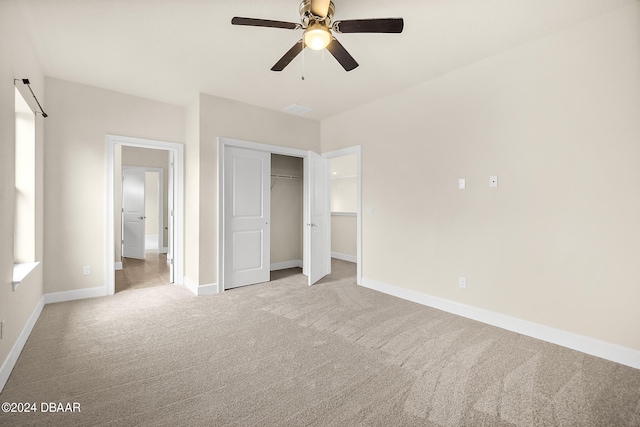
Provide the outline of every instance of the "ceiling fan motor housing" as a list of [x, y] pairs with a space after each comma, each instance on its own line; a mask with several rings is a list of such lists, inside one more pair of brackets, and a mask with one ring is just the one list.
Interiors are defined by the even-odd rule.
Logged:
[[314, 23], [318, 23], [323, 24], [328, 27], [330, 27], [332, 19], [334, 15], [335, 11], [335, 7], [332, 1], [329, 4], [328, 12], [326, 17], [318, 16], [314, 15], [311, 9], [311, 0], [303, 0], [300, 5], [299, 10], [300, 18], [302, 23], [305, 28]]

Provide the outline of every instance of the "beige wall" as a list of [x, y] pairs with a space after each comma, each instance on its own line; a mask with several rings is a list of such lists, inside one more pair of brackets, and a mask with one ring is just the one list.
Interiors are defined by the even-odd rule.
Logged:
[[354, 213], [357, 212], [357, 177], [345, 178], [331, 179], [331, 212], [350, 212]]
[[[110, 134], [174, 142], [183, 142], [185, 137], [185, 109], [171, 105], [51, 78], [46, 78], [46, 87], [48, 120], [46, 130], [47, 148], [45, 152], [45, 203], [46, 209], [45, 232], [45, 293], [105, 286], [104, 262], [106, 245], [104, 231], [106, 212], [106, 151], [105, 135]], [[91, 265], [91, 276], [82, 276], [83, 265]]]
[[276, 174], [300, 177], [296, 179], [279, 178], [277, 179], [271, 178], [272, 185], [271, 190], [271, 264], [292, 261], [302, 261], [303, 257], [303, 174], [303, 160], [300, 158], [271, 154], [271, 173]]
[[191, 280], [194, 284], [199, 284], [200, 270], [200, 250], [199, 246], [200, 238], [200, 157], [200, 94], [192, 100], [186, 108], [185, 152], [184, 150], [185, 163], [184, 180], [185, 184], [184, 193], [184, 238], [185, 242], [184, 253], [184, 271], [185, 279]]
[[332, 215], [331, 220], [331, 252], [350, 256], [355, 258], [357, 255], [357, 217], [355, 216]]
[[[14, 108], [14, 79], [29, 78], [32, 88], [47, 113], [49, 113], [44, 87], [44, 76], [29, 38], [24, 29], [24, 23], [18, 6], [15, 1], [3, 0], [0, 4], [0, 321], [4, 319], [3, 337], [0, 341], [0, 367], [4, 363], [19, 336], [43, 295], [43, 268], [42, 264], [23, 281], [16, 291], [12, 291], [14, 232], [14, 133], [15, 129]], [[35, 261], [43, 261], [43, 166], [44, 138], [43, 126], [44, 118], [37, 113], [36, 120], [35, 229]], [[36, 103], [27, 88], [19, 82], [17, 86], [32, 108], [37, 109]]]
[[[187, 189], [186, 204], [199, 206], [197, 236], [195, 232], [196, 226], [192, 224], [191, 238], [199, 240], [199, 253], [198, 266], [195, 259], [187, 259], [185, 270], [185, 274], [190, 281], [202, 285], [217, 283], [218, 231], [217, 195], [218, 137], [223, 137], [293, 148], [320, 151], [320, 123], [315, 121], [283, 113], [277, 112], [222, 98], [201, 94], [199, 106], [199, 126], [197, 131], [189, 130], [194, 135], [199, 133], [199, 179], [196, 185], [200, 190], [198, 194]], [[191, 220], [187, 213], [187, 223]], [[187, 175], [187, 187], [190, 181]], [[191, 237], [188, 231], [186, 238]]]
[[[331, 212], [350, 213], [356, 214], [357, 210], [357, 184], [358, 180], [357, 175], [357, 159], [356, 155], [348, 155], [330, 159], [331, 181]], [[347, 255], [356, 259], [357, 253], [357, 216], [352, 216], [336, 215], [332, 214], [331, 221], [331, 250], [332, 254]]]
[[[554, 35], [501, 54], [322, 122], [322, 147], [324, 152], [358, 144], [362, 144], [363, 214], [363, 277], [640, 350], [640, 190], [640, 2]], [[499, 188], [488, 188], [489, 175], [499, 175]], [[458, 178], [467, 178], [467, 190], [457, 190]], [[467, 289], [458, 288], [458, 276], [467, 276]]]

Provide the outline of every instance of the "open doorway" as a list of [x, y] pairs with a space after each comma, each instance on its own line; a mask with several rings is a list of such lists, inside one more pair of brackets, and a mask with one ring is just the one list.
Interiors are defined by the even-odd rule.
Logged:
[[[116, 211], [121, 210], [120, 239], [116, 239], [116, 258], [120, 247], [120, 266], [116, 262], [115, 292], [170, 284], [171, 280], [169, 260], [167, 258], [168, 246], [164, 245], [168, 238], [169, 218], [168, 183], [169, 153], [165, 150], [160, 150], [125, 146], [120, 149], [122, 168], [121, 179], [116, 178], [116, 187], [120, 183], [122, 197], [116, 200]], [[116, 230], [118, 226], [116, 218]]]
[[331, 184], [331, 246], [332, 270], [336, 270], [342, 277], [353, 272], [357, 284], [361, 284], [362, 270], [362, 232], [361, 209], [362, 190], [361, 163], [361, 146], [356, 146], [322, 154], [329, 159]]
[[[116, 274], [121, 283], [127, 267], [134, 267], [129, 272], [129, 283], [124, 283], [124, 288], [148, 287], [157, 284], [173, 283], [183, 284], [183, 183], [184, 157], [182, 144], [128, 137], [107, 135], [107, 198], [106, 233], [107, 247], [105, 263], [106, 278], [105, 285], [107, 295], [113, 295], [116, 291]], [[124, 212], [129, 209], [124, 200], [126, 196], [123, 186], [123, 174], [128, 170], [136, 172], [138, 187], [133, 190], [138, 206], [138, 212]], [[137, 224], [131, 222], [136, 239], [137, 252], [131, 252], [123, 247], [126, 222], [132, 218], [139, 220]], [[132, 214], [125, 220], [125, 213]]]

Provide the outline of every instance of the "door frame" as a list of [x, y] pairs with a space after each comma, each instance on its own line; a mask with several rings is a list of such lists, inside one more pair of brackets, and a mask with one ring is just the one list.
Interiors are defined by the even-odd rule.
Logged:
[[[158, 213], [158, 228], [157, 232], [158, 240], [158, 253], [165, 253], [169, 252], [165, 249], [164, 234], [164, 203], [165, 199], [164, 194], [164, 169], [162, 168], [142, 166], [127, 165], [121, 164], [122, 172], [126, 169], [139, 169], [148, 172], [158, 173], [158, 207], [157, 205]], [[145, 191], [145, 204], [147, 195]], [[145, 251], [146, 249], [146, 242], [145, 244]], [[124, 237], [123, 232], [122, 235]]]
[[133, 147], [165, 150], [173, 153], [174, 165], [174, 171], [173, 175], [175, 192], [174, 193], [174, 227], [173, 254], [175, 277], [174, 283], [179, 285], [183, 284], [184, 258], [184, 144], [178, 143], [107, 134], [106, 139], [106, 212], [104, 225], [106, 249], [105, 254], [105, 295], [111, 295], [115, 294], [115, 203], [115, 148], [116, 144]]
[[[270, 153], [302, 158], [304, 164], [303, 168], [306, 174], [307, 169], [306, 165], [309, 160], [308, 150], [304, 150], [259, 143], [223, 137], [218, 137], [218, 201], [217, 212], [219, 213], [218, 224], [218, 292], [221, 293], [225, 291], [224, 276], [225, 221], [224, 214], [224, 169], [225, 147], [230, 146], [250, 149], [258, 151], [270, 152]], [[307, 218], [307, 201], [308, 196], [306, 186], [303, 184], [303, 218]], [[310, 260], [306, 250], [303, 250], [303, 274], [307, 275], [308, 271], [308, 264]], [[309, 237], [309, 227], [303, 227], [303, 248], [307, 247], [305, 243]], [[308, 177], [303, 175], [303, 182], [307, 182]]]
[[321, 154], [324, 157], [329, 159], [351, 155], [356, 155], [357, 171], [357, 234], [357, 248], [356, 261], [357, 266], [356, 283], [361, 286], [362, 270], [362, 175], [361, 171], [362, 159], [362, 149], [360, 145], [358, 145]]

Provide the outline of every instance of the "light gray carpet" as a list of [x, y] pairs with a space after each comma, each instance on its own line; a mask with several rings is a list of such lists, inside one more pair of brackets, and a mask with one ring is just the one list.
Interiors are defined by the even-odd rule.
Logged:
[[0, 414], [0, 425], [88, 426], [92, 425], [145, 426], [264, 426], [287, 425], [342, 426], [362, 425], [383, 426], [640, 426], [640, 371], [372, 291], [353, 284], [354, 265], [348, 263], [334, 262], [334, 274], [311, 288], [297, 269], [274, 272], [272, 282], [240, 288], [215, 296], [195, 297], [183, 288], [172, 286], [125, 291], [111, 297], [46, 305], [0, 397], [0, 402], [44, 402], [79, 402], [82, 413]]

